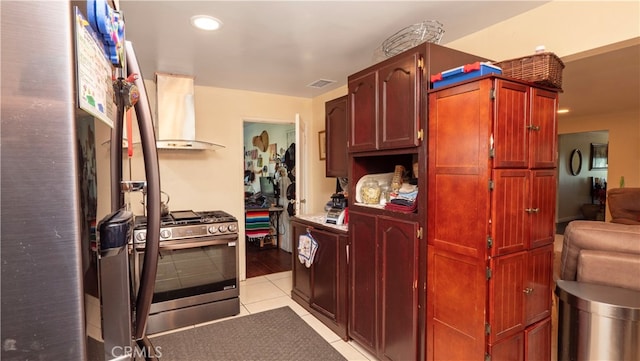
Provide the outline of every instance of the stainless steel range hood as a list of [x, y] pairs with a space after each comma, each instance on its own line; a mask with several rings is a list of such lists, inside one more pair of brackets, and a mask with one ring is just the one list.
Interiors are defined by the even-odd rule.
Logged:
[[213, 150], [224, 148], [224, 146], [217, 144], [196, 139], [195, 128], [194, 83], [194, 78], [190, 76], [161, 73], [156, 73], [157, 105], [157, 121], [156, 128], [158, 133], [157, 142], [158, 149], [182, 149], [205, 150]]

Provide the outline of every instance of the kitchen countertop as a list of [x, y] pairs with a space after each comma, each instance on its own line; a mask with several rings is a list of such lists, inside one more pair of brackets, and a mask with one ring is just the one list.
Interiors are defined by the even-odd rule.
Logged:
[[328, 228], [336, 229], [344, 232], [348, 232], [348, 225], [335, 225], [330, 223], [326, 223], [326, 213], [318, 213], [316, 214], [295, 215], [294, 219], [298, 218], [297, 219], [309, 222], [318, 224], [324, 226]]

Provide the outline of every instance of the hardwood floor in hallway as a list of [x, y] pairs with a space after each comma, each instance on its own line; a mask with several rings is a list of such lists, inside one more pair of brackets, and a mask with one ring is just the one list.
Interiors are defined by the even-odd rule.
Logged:
[[252, 242], [247, 242], [246, 255], [246, 277], [249, 278], [255, 277], [292, 270], [292, 254], [281, 249], [275, 248], [261, 249], [259, 246]]

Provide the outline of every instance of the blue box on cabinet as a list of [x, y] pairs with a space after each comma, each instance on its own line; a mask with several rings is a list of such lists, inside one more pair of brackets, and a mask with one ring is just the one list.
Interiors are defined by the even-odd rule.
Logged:
[[431, 76], [432, 88], [435, 89], [466, 80], [489, 74], [501, 74], [502, 70], [498, 67], [487, 63], [476, 62], [476, 63], [469, 64], [445, 71]]

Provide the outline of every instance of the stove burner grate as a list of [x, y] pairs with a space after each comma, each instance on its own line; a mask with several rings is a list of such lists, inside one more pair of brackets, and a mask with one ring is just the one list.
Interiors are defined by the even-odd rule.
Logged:
[[[229, 222], [237, 222], [236, 218], [229, 214], [223, 211], [201, 211], [183, 210], [181, 211], [173, 211], [168, 215], [161, 218], [161, 227], [168, 227], [182, 225], [190, 225], [205, 224]], [[134, 227], [136, 229], [145, 228], [147, 221], [147, 216], [135, 216]]]

